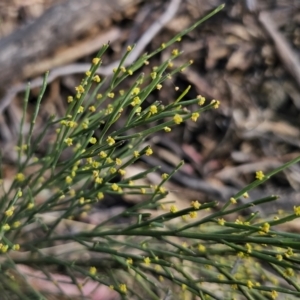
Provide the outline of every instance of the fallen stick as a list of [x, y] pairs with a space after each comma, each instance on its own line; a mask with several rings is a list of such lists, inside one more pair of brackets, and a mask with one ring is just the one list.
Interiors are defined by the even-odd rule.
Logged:
[[278, 55], [285, 66], [287, 71], [288, 71], [300, 87], [300, 63], [298, 57], [288, 43], [284, 36], [277, 30], [277, 26], [273, 21], [271, 16], [269, 12], [264, 11], [259, 14], [259, 20], [262, 24], [272, 39], [275, 45]]

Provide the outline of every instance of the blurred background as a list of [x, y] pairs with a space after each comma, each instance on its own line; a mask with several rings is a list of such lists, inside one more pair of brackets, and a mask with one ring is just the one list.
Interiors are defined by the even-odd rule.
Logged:
[[[223, 10], [186, 36], [178, 46], [184, 53], [178, 61], [178, 65], [191, 59], [195, 62], [192, 66], [167, 82], [161, 90], [154, 93], [148, 99], [149, 104], [157, 100], [167, 103], [175, 99], [175, 86], [182, 91], [189, 85], [193, 85], [186, 98], [195, 98], [199, 93], [209, 101], [216, 98], [222, 102], [220, 108], [203, 114], [197, 123], [188, 122], [167, 135], [162, 133], [148, 141], [154, 150], [154, 156], [141, 161], [132, 172], [156, 165], [162, 165], [162, 172], [168, 171], [183, 159], [186, 163], [169, 185], [173, 198], [184, 206], [193, 198], [202, 201], [217, 200], [223, 202], [255, 178], [255, 172], [261, 170], [267, 172], [300, 155], [300, 0], [238, 0], [234, 1], [174, 0], [163, 1], [105, 0], [68, 1], [58, 0], [1, 0], [0, 8], [0, 144], [4, 169], [4, 181], [7, 186], [16, 173], [15, 166], [17, 155], [13, 150], [17, 141], [22, 113], [22, 103], [27, 81], [32, 85], [27, 123], [33, 111], [41, 82], [41, 76], [50, 69], [50, 80], [36, 125], [40, 129], [48, 116], [53, 115], [62, 116], [67, 106], [67, 96], [75, 93], [74, 87], [78, 85], [91, 60], [104, 43], [110, 42], [110, 48], [103, 58], [103, 67], [99, 72], [103, 76], [107, 75], [122, 56], [128, 44], [137, 44], [139, 49], [137, 55], [152, 51], [222, 3], [227, 4]], [[260, 208], [262, 216], [282, 209], [290, 209], [300, 202], [300, 165], [295, 165], [289, 169], [275, 176], [262, 187], [249, 194], [252, 199], [274, 194], [282, 196], [278, 203]], [[105, 214], [113, 214], [112, 210], [118, 210], [139, 200], [130, 198], [114, 199], [105, 200], [101, 205], [107, 209]], [[167, 50], [153, 58], [150, 65], [145, 67], [145, 71], [167, 59], [171, 51]], [[36, 156], [42, 156], [47, 146], [45, 138]], [[289, 230], [296, 231], [298, 226], [296, 222], [289, 224]], [[28, 124], [24, 128], [24, 135], [28, 129]], [[127, 81], [128, 86], [134, 82]]]

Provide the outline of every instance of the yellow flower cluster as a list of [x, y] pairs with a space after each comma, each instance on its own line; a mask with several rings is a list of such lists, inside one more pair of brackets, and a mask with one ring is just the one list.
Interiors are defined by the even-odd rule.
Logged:
[[152, 260], [148, 257], [145, 257], [144, 260], [144, 262], [146, 265], [150, 265], [151, 261]]
[[97, 271], [96, 267], [92, 266], [94, 267], [90, 267], [89, 273], [91, 273], [89, 274], [93, 276], [96, 275]]
[[115, 144], [115, 140], [111, 137], [109, 136], [106, 141], [107, 142], [109, 146], [111, 146]]
[[94, 58], [92, 59], [92, 63], [96, 65], [97, 64], [99, 63], [101, 59], [96, 57], [97, 58]]
[[221, 101], [213, 99], [211, 102], [212, 105], [213, 103], [213, 107], [216, 109], [219, 108], [220, 102]]
[[24, 181], [25, 179], [25, 175], [22, 173], [18, 173], [15, 177], [16, 180], [20, 182]]
[[119, 284], [120, 291], [124, 293], [128, 292], [127, 291], [127, 287], [126, 284]]
[[192, 201], [191, 204], [191, 206], [195, 209], [199, 209], [201, 205], [197, 200], [196, 201]]
[[191, 218], [196, 218], [197, 216], [197, 212], [196, 211], [193, 211], [189, 212], [190, 219]]
[[173, 118], [173, 122], [174, 120], [175, 124], [179, 124], [183, 122], [183, 120], [181, 116], [177, 114], [176, 113], [174, 117]]
[[71, 142], [73, 142], [72, 138], [67, 138], [63, 141], [69, 146], [73, 145], [73, 143]]
[[8, 217], [12, 216], [15, 208], [16, 207], [12, 206], [7, 210], [5, 211], [5, 215]]
[[150, 109], [150, 113], [152, 114], [156, 114], [158, 112], [157, 107], [158, 106], [152, 105], [151, 104], [149, 111]]
[[198, 103], [199, 106], [205, 105], [204, 104], [206, 100], [205, 97], [204, 97], [200, 95], [198, 95], [197, 98], [199, 100]]
[[194, 112], [196, 113], [192, 113], [191, 118], [192, 121], [196, 122], [200, 115], [198, 112]]
[[2, 253], [6, 253], [9, 247], [7, 246], [9, 245], [3, 245], [5, 244], [0, 243], [0, 249]]
[[224, 225], [226, 221], [222, 218], [221, 218], [217, 220], [219, 225], [224, 226]]
[[101, 79], [98, 75], [96, 75], [93, 77], [93, 81], [94, 81], [98, 83], [102, 80]]
[[170, 210], [171, 213], [175, 213], [178, 212], [178, 207], [177, 209], [176, 205], [171, 205]]
[[147, 157], [148, 156], [151, 156], [153, 154], [153, 150], [149, 147], [148, 147], [145, 153]]
[[91, 137], [93, 138], [90, 138], [89, 142], [92, 144], [94, 144], [98, 141], [97, 140], [95, 137]]
[[265, 176], [263, 172], [261, 171], [257, 171], [256, 174], [256, 179], [261, 180], [263, 180]]
[[294, 206], [294, 212], [296, 216], [300, 216], [300, 206], [296, 206], [298, 207]]
[[261, 234], [268, 233], [270, 229], [270, 224], [268, 223], [264, 223], [261, 227], [260, 225], [261, 233], [260, 231]]

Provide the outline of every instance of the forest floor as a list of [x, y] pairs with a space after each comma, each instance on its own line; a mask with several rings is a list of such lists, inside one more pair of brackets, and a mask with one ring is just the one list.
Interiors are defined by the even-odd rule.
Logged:
[[[160, 90], [149, 96], [149, 104], [158, 99], [165, 104], [175, 99], [175, 86], [183, 90], [189, 85], [193, 86], [186, 97], [194, 98], [200, 94], [208, 100], [217, 99], [221, 101], [220, 109], [203, 113], [197, 124], [188, 122], [167, 134], [161, 133], [149, 140], [155, 155], [132, 166], [129, 173], [144, 170], [151, 166], [161, 165], [163, 173], [184, 159], [185, 165], [169, 184], [168, 188], [173, 191], [170, 196], [181, 208], [196, 199], [202, 202], [213, 200], [224, 202], [255, 178], [255, 172], [260, 170], [265, 173], [300, 155], [300, 2], [291, 0], [265, 1], [246, 0], [242, 1], [227, 1], [224, 9], [185, 37], [179, 45], [184, 52], [177, 63], [193, 60], [194, 64], [184, 72], [177, 75]], [[56, 41], [54, 26], [45, 16], [48, 8], [63, 5], [64, 1], [33, 0], [21, 1], [0, 1], [0, 73], [0, 137], [5, 183], [8, 187], [16, 173], [16, 155], [13, 150], [17, 141], [22, 113], [22, 102], [26, 83], [29, 79], [34, 87], [30, 97], [29, 121], [39, 90], [40, 78], [47, 69], [54, 75], [51, 79], [37, 121], [38, 127], [42, 126], [45, 119], [52, 114], [62, 116], [67, 107], [66, 98], [73, 93], [81, 78], [84, 66], [89, 63], [103, 43], [110, 41], [110, 49], [103, 58], [103, 64], [108, 67], [119, 60], [127, 45], [141, 42], [141, 38], [153, 34], [149, 29], [154, 23], [161, 29], [142, 48], [141, 53], [152, 51], [219, 5], [222, 1], [187, 0], [183, 1], [124, 1], [125, 9], [111, 9], [99, 19], [91, 16], [89, 24], [85, 22], [91, 12], [82, 10], [82, 15], [76, 16], [82, 30], [73, 30], [71, 17], [60, 24], [61, 17], [57, 19], [56, 28], [61, 28], [60, 39]], [[250, 193], [250, 200], [274, 194], [281, 197], [275, 204], [262, 205], [260, 212], [263, 217], [279, 210], [292, 210], [293, 206], [300, 203], [300, 165], [296, 165], [273, 177], [264, 185]], [[84, 221], [91, 222], [111, 216], [125, 207], [137, 202], [140, 198], [106, 198]], [[34, 31], [40, 40], [35, 46], [36, 51], [29, 51], [32, 32], [28, 28]], [[168, 53], [162, 53], [153, 58], [151, 65], [158, 65], [167, 58]], [[295, 220], [287, 225], [286, 230], [299, 233], [299, 221]], [[42, 156], [47, 147], [47, 138], [40, 148], [38, 155]], [[171, 18], [164, 27], [160, 25], [162, 15]], [[17, 43], [19, 56], [14, 58], [13, 48]], [[104, 6], [110, 1], [103, 1]]]

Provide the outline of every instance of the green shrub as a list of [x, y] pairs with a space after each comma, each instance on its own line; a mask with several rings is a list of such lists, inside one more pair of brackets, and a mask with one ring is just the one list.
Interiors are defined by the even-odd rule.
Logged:
[[[116, 291], [123, 299], [197, 299], [250, 299], [282, 299], [283, 295], [297, 298], [300, 294], [298, 280], [300, 242], [297, 234], [278, 231], [277, 226], [300, 216], [300, 207], [295, 207], [293, 213], [261, 220], [258, 213], [233, 221], [231, 216], [253, 206], [276, 200], [278, 196], [271, 196], [243, 204], [239, 199], [272, 176], [300, 160], [296, 159], [265, 175], [259, 170], [256, 175], [257, 179], [223, 204], [214, 201], [207, 203], [192, 202], [190, 206], [181, 210], [165, 199], [167, 192], [164, 185], [181, 166], [183, 162], [169, 174], [162, 174], [161, 182], [156, 186], [137, 184], [138, 180], [157, 170], [157, 167], [127, 178], [125, 168], [133, 164], [143, 156], [152, 154], [152, 149], [145, 144], [148, 136], [162, 130], [169, 132], [175, 126], [189, 119], [195, 121], [204, 111], [218, 107], [220, 101], [214, 100], [205, 105], [203, 96], [185, 100], [189, 87], [173, 102], [164, 106], [158, 100], [149, 106], [145, 105], [145, 101], [151, 92], [162, 87], [163, 82], [190, 65], [191, 61], [173, 70], [172, 63], [181, 53], [174, 48], [168, 60], [154, 68], [150, 74], [137, 74], [139, 69], [155, 54], [180, 41], [181, 37], [220, 10], [222, 5], [210, 14], [150, 54], [143, 55], [127, 69], [123, 65], [132, 48], [128, 47], [127, 52], [109, 80], [109, 87], [100, 95], [105, 80], [95, 74], [109, 45], [104, 45], [92, 62], [92, 66], [76, 90], [76, 95], [67, 97], [68, 107], [64, 118], [51, 117], [39, 135], [33, 139], [35, 123], [46, 87], [47, 74], [40, 92], [27, 137], [21, 134], [17, 146], [18, 156], [18, 171], [9, 189], [5, 190], [3, 185], [0, 201], [1, 215], [1, 256], [0, 287], [1, 299], [48, 299], [52, 295], [66, 294], [65, 285], [73, 286], [79, 299], [88, 298], [85, 288], [89, 282], [100, 283]], [[140, 195], [144, 200], [109, 219], [94, 225], [75, 222], [76, 218], [108, 195]], [[36, 150], [48, 131], [56, 131], [55, 139], [49, 142], [47, 154], [38, 160]], [[129, 76], [136, 76], [135, 84], [125, 91], [118, 87]], [[24, 126], [30, 87], [25, 96], [21, 133]], [[114, 126], [123, 112], [126, 116], [126, 122], [122, 127]], [[53, 282], [52, 292], [34, 281]], [[46, 201], [37, 202], [36, 198], [46, 190], [49, 195]], [[155, 216], [151, 215], [161, 207], [167, 210]], [[53, 277], [53, 273], [63, 273], [66, 277]], [[199, 105], [197, 110], [191, 112], [188, 107]], [[205, 217], [197, 217], [198, 212], [206, 211]], [[128, 219], [120, 225], [115, 221]], [[94, 300], [98, 289], [94, 286]]]

